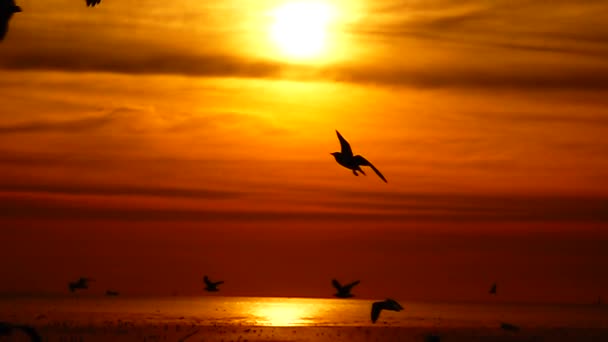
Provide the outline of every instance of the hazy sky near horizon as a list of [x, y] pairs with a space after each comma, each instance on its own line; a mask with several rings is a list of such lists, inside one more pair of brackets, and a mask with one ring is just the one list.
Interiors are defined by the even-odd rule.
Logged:
[[[290, 56], [271, 39], [274, 9], [289, 1], [105, 1], [93, 9], [76, 0], [17, 1], [24, 11], [13, 16], [7, 36], [0, 46], [0, 224], [3, 233], [0, 260], [10, 261], [3, 271], [0, 293], [66, 291], [65, 281], [87, 275], [97, 279], [95, 292], [109, 287], [133, 294], [201, 293], [203, 273], [226, 281], [225, 295], [330, 296], [330, 279], [363, 280], [356, 292], [365, 297], [401, 297], [405, 299], [484, 299], [491, 283], [498, 280], [503, 300], [592, 301], [607, 291], [608, 187], [608, 4], [604, 1], [391, 1], [319, 1], [335, 8], [323, 51], [310, 59]], [[339, 149], [335, 128], [386, 175], [386, 185], [372, 173], [358, 177], [336, 164], [330, 153]]]

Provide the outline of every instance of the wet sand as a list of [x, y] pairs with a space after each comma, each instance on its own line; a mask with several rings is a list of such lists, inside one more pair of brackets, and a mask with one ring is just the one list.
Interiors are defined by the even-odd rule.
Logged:
[[[84, 325], [76, 325], [65, 322], [52, 322], [33, 325], [38, 329], [43, 341], [73, 342], [88, 341], [116, 341], [120, 342], [135, 341], [151, 342], [156, 341], [254, 342], [319, 341], [424, 341], [429, 334], [438, 335], [442, 341], [557, 341], [608, 341], [608, 328], [579, 329], [575, 328], [523, 328], [518, 332], [508, 332], [498, 328], [443, 328], [439, 327], [427, 328], [377, 326], [371, 327], [269, 327], [224, 325], [226, 326], [202, 326], [194, 324], [138, 324], [126, 321], [108, 322], [100, 326]], [[0, 337], [0, 341], [27, 341], [27, 337], [14, 335], [10, 337]]]

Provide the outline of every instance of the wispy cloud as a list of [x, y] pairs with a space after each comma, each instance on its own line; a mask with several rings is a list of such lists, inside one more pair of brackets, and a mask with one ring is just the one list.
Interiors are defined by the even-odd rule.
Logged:
[[[467, 1], [440, 0], [432, 1], [401, 1], [387, 0], [372, 3], [360, 19], [345, 26], [342, 33], [349, 37], [351, 44], [361, 47], [374, 58], [358, 59], [355, 54], [352, 60], [322, 66], [305, 66], [263, 57], [243, 47], [236, 49], [224, 41], [239, 38], [242, 33], [234, 22], [225, 22], [219, 27], [201, 29], [199, 38], [208, 40], [206, 49], [194, 49], [185, 37], [167, 43], [165, 34], [152, 40], [159, 33], [147, 16], [146, 25], [138, 28], [138, 39], [120, 38], [118, 33], [96, 25], [93, 34], [97, 44], [90, 44], [87, 30], [72, 32], [64, 39], [51, 35], [43, 46], [17, 42], [0, 57], [0, 68], [7, 70], [54, 70], [72, 72], [101, 72], [135, 74], [167, 74], [212, 77], [235, 77], [306, 80], [331, 80], [358, 83], [418, 87], [513, 88], [536, 89], [608, 89], [608, 25], [604, 18], [608, 12], [608, 5], [602, 1], [570, 2], [507, 1], [503, 0], [491, 2], [475, 0]], [[187, 20], [180, 25], [200, 25], [191, 17], [171, 17], [166, 20]], [[214, 17], [212, 7], [197, 8], [198, 12]], [[112, 21], [125, 22], [117, 10], [118, 18], [104, 17], [110, 28]], [[402, 60], [394, 59], [402, 51], [412, 51], [409, 58]], [[225, 40], [218, 37], [217, 30], [225, 32]], [[138, 15], [152, 15], [146, 12]]]
[[[335, 197], [306, 203], [293, 198], [284, 200], [282, 205], [300, 203], [298, 210], [288, 209], [274, 210], [252, 207], [232, 207], [226, 210], [194, 209], [190, 208], [178, 209], [162, 207], [138, 207], [107, 205], [102, 202], [89, 203], [79, 200], [79, 196], [151, 196], [171, 198], [193, 198], [201, 200], [231, 199], [239, 197], [239, 193], [224, 191], [159, 188], [75, 186], [3, 186], [0, 190], [5, 192], [0, 195], [0, 215], [5, 218], [22, 218], [52, 220], [78, 220], [157, 221], [185, 221], [199, 222], [211, 221], [234, 222], [259, 221], [304, 222], [314, 221], [331, 222], [335, 221], [346, 222], [368, 221], [389, 223], [412, 222], [592, 222], [603, 223], [608, 222], [608, 198], [599, 196], [565, 196], [483, 195], [363, 192], [342, 191]], [[254, 196], [257, 203], [264, 203], [272, 198], [271, 194], [258, 193]], [[56, 197], [65, 194], [76, 197]]]

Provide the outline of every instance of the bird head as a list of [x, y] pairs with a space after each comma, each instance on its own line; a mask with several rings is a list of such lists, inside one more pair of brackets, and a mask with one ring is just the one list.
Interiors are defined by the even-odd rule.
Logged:
[[334, 153], [329, 153], [337, 160], [341, 154], [341, 152], [332, 152]]
[[15, 5], [13, 8], [13, 12], [15, 13], [20, 12], [22, 12], [22, 9], [18, 6]]

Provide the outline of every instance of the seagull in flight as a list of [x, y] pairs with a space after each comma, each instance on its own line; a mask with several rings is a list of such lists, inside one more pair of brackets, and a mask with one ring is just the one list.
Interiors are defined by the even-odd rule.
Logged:
[[40, 336], [37, 331], [33, 328], [29, 326], [23, 325], [15, 325], [10, 323], [4, 322], [0, 322], [0, 337], [5, 336], [11, 336], [14, 331], [20, 330], [24, 333], [29, 336], [31, 342], [41, 342], [42, 340]]
[[88, 7], [93, 7], [97, 5], [102, 1], [100, 0], [86, 0], [86, 3]]
[[497, 285], [498, 284], [494, 283], [493, 284], [490, 290], [489, 289], [489, 294], [493, 294], [496, 295], [497, 293]]
[[384, 301], [375, 302], [372, 304], [371, 313], [371, 317], [372, 323], [375, 323], [379, 317], [382, 310], [399, 311], [403, 310], [403, 308], [399, 303], [392, 299], [387, 299]]
[[8, 30], [8, 24], [13, 14], [18, 12], [22, 12], [22, 9], [16, 5], [14, 0], [0, 0], [0, 41], [3, 40]]
[[216, 287], [219, 285], [224, 283], [224, 281], [213, 282], [205, 275], [203, 279], [206, 286], [204, 289], [209, 292], [216, 292], [220, 290]]
[[351, 283], [343, 286], [335, 279], [332, 280], [332, 285], [336, 288], [337, 292], [333, 296], [340, 298], [350, 298], [354, 296], [351, 292], [352, 288], [360, 283], [360, 281], [358, 280]]
[[88, 289], [88, 283], [94, 279], [83, 277], [80, 278], [75, 282], [69, 282], [68, 286], [70, 291], [70, 292], [74, 292], [78, 289]]
[[341, 148], [341, 152], [335, 152], [331, 153], [339, 164], [349, 169], [353, 170], [354, 175], [358, 176], [357, 170], [364, 175], [366, 175], [364, 171], [361, 168], [361, 166], [367, 166], [371, 167], [374, 172], [385, 182], [387, 182], [386, 178], [382, 174], [377, 168], [366, 159], [360, 155], [353, 155], [353, 153], [349, 143], [344, 139], [340, 133], [336, 130], [337, 135], [340, 142]]

